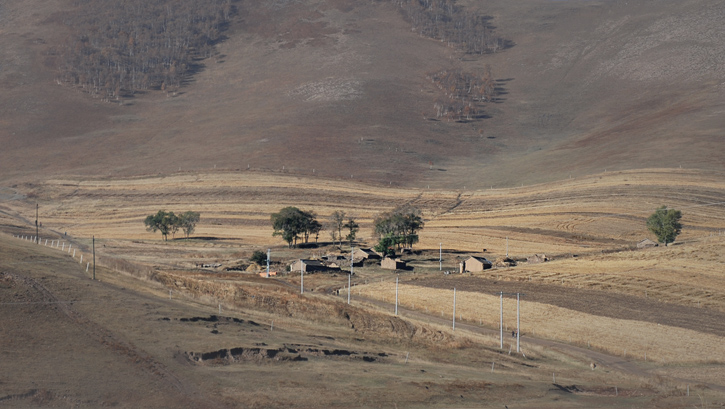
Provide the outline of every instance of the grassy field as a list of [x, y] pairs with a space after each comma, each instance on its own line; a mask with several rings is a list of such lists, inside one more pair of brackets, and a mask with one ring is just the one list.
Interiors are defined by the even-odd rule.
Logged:
[[[140, 324], [116, 324], [128, 309], [117, 303], [113, 315], [93, 319], [121, 334], [176, 374], [189, 372], [190, 379], [209, 374], [211, 381], [189, 381], [224, 395], [222, 404], [245, 401], [249, 406], [339, 406], [354, 399], [364, 408], [382, 405], [451, 407], [475, 401], [502, 402], [515, 398], [521, 407], [612, 406], [703, 405], [682, 395], [688, 384], [714, 401], [725, 359], [721, 347], [725, 302], [722, 200], [725, 190], [717, 174], [675, 170], [606, 173], [589, 178], [504, 190], [448, 191], [387, 188], [345, 181], [250, 172], [222, 172], [115, 179], [62, 179], [4, 188], [0, 227], [6, 233], [3, 259], [11, 281], [18, 283], [22, 276], [45, 277], [62, 261], [62, 271], [85, 280], [94, 237], [99, 280], [160, 302], [181, 303], [191, 317], [222, 311], [264, 325], [250, 328], [248, 341], [220, 342], [184, 332], [174, 348], [160, 347], [166, 337], [147, 335]], [[325, 242], [313, 249], [289, 249], [270, 233], [269, 214], [288, 204], [315, 211], [323, 221], [333, 210], [344, 210], [361, 221], [363, 240], [371, 242], [371, 221], [377, 214], [405, 203], [421, 208], [426, 223], [416, 253], [402, 256], [414, 269], [399, 272], [401, 317], [392, 317], [396, 275], [372, 265], [355, 269], [351, 307], [346, 305], [347, 273], [306, 275], [304, 296], [299, 295], [300, 277], [296, 273], [284, 274], [286, 263], [298, 258], [345, 251]], [[684, 229], [674, 246], [637, 250], [633, 245], [647, 234], [643, 220], [661, 203], [682, 210]], [[164, 241], [143, 229], [142, 218], [160, 209], [199, 211], [203, 217], [192, 239]], [[242, 388], [224, 376], [250, 370], [249, 365], [227, 364], [226, 360], [178, 366], [179, 360], [236, 347], [252, 349], [241, 355], [255, 362], [255, 381]], [[439, 269], [439, 243], [443, 243], [443, 270], [457, 271], [458, 260], [474, 252], [494, 260], [509, 253], [520, 265], [470, 274], [444, 276]], [[504, 301], [505, 351], [498, 350], [498, 291], [526, 293], [521, 304], [523, 353], [508, 356], [517, 306], [508, 294]], [[270, 282], [252, 273], [225, 270], [236, 265], [246, 270], [253, 250], [272, 248], [273, 269], [283, 274]], [[320, 349], [354, 351], [361, 363], [317, 361]], [[272, 354], [282, 360], [295, 357], [296, 350], [309, 360], [302, 369], [291, 363], [256, 366]], [[38, 202], [41, 225], [41, 247], [10, 236], [34, 236], [34, 204]], [[265, 326], [285, 328], [290, 338], [272, 342], [258, 332]], [[316, 344], [309, 336], [329, 331], [334, 341], [323, 341], [324, 347], [289, 347]], [[451, 331], [453, 287], [457, 289], [457, 331]], [[330, 391], [348, 387], [358, 391], [355, 397], [334, 398]], [[548, 255], [550, 262], [531, 265], [524, 260], [535, 253]], [[367, 367], [366, 359], [380, 359], [386, 368], [380, 372]], [[220, 324], [199, 321], [205, 330], [222, 332]], [[297, 371], [325, 374], [300, 382]], [[489, 378], [491, 364], [505, 358], [506, 362]], [[424, 377], [434, 373], [449, 381], [432, 383]], [[411, 373], [404, 362], [408, 353], [418, 372]], [[551, 389], [552, 372], [565, 389]], [[33, 251], [55, 261], [36, 263]], [[615, 385], [621, 400], [607, 403]], [[25, 267], [29, 263], [45, 266], [40, 273]], [[217, 268], [198, 269], [199, 263], [222, 265]], [[154, 312], [154, 325], [166, 325], [161, 317]], [[397, 402], [387, 396], [394, 390], [402, 394]], [[590, 361], [600, 364], [598, 372], [589, 370]], [[355, 376], [340, 373], [353, 367]], [[272, 395], [281, 388], [287, 396]], [[316, 392], [300, 394], [304, 387]], [[277, 381], [281, 369], [287, 374]]]
[[[99, 266], [95, 282], [67, 253], [2, 236], [0, 297], [7, 313], [0, 316], [5, 367], [13, 376], [3, 377], [1, 389], [6, 407], [101, 405], [121, 407], [238, 407], [428, 407], [495, 406], [555, 408], [564, 407], [677, 407], [700, 404], [699, 397], [687, 396], [683, 384], [672, 378], [672, 370], [688, 380], [688, 366], [664, 367], [651, 362], [659, 375], [627, 374], [606, 366], [591, 372], [586, 357], [565, 349], [525, 346], [526, 357], [499, 352], [495, 338], [462, 328], [454, 332], [432, 319], [398, 318], [356, 301], [353, 306], [321, 294], [301, 295], [238, 277], [236, 287], [265, 300], [266, 308], [195, 291], [188, 276], [185, 289], [176, 288], [170, 298], [158, 281], [143, 279]], [[333, 317], [312, 312], [323, 307], [348, 313], [356, 326], [342, 325]], [[691, 385], [709, 403], [718, 402], [718, 392]], [[297, 305], [297, 313], [285, 314], [274, 308], [284, 299]], [[222, 288], [215, 279], [206, 278], [207, 291]], [[709, 362], [706, 373], [716, 376], [719, 365]], [[703, 384], [713, 380], [699, 372]], [[237, 355], [215, 354], [235, 350]]]
[[[445, 42], [422, 36], [399, 13], [395, 3], [344, 0], [240, 2], [224, 36], [177, 93], [150, 89], [107, 102], [57, 80], [66, 39], [80, 38], [69, 15], [85, 9], [70, 0], [5, 0], [0, 6], [0, 317], [0, 404], [4, 407], [357, 407], [364, 408], [483, 407], [538, 408], [603, 407], [724, 407], [725, 267], [725, 146], [722, 142], [725, 69], [724, 3], [718, 0], [637, 2], [503, 0], [455, 2], [464, 11], [482, 15], [512, 47], [483, 55], [465, 54]], [[312, 248], [289, 248], [271, 232], [270, 214], [288, 205], [316, 212], [321, 222], [340, 209], [361, 223], [356, 247], [374, 245], [372, 223], [376, 215], [404, 204], [420, 208], [426, 223], [414, 252], [402, 256], [411, 268], [394, 273], [370, 263], [354, 270], [351, 305], [347, 304], [348, 271], [305, 276], [305, 294], [299, 294], [301, 276], [284, 272], [292, 260], [349, 252], [349, 246], [331, 245], [328, 230]], [[446, 95], [428, 77], [443, 70], [493, 74], [497, 98], [484, 104], [482, 118], [457, 121], [434, 117], [436, 101]], [[684, 229], [673, 246], [637, 250], [634, 244], [649, 236], [644, 220], [662, 204], [682, 211]], [[143, 227], [144, 217], [160, 210], [201, 212], [201, 221], [190, 239], [163, 240]], [[511, 353], [512, 337], [498, 348], [498, 292], [522, 293], [523, 354]], [[471, 253], [495, 260], [511, 256], [519, 265], [471, 274], [445, 274]], [[255, 250], [271, 250], [276, 279], [262, 279], [248, 258]], [[514, 328], [515, 305], [509, 293], [504, 300], [504, 328]], [[400, 278], [400, 316], [394, 316], [394, 279]], [[456, 331], [451, 328], [453, 288], [458, 295]], [[39, 215], [39, 246], [26, 239], [36, 234], [36, 208]], [[534, 254], [546, 254], [548, 263], [526, 263]], [[97, 280], [91, 280], [94, 251]]]

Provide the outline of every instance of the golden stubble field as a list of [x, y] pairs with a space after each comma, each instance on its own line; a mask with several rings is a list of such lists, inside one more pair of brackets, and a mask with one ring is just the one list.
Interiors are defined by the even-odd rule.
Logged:
[[[265, 288], [264, 280], [252, 280], [243, 273], [222, 273], [223, 268], [245, 262], [253, 250], [272, 248], [274, 261], [285, 262], [335, 249], [326, 242], [318, 249], [289, 249], [272, 234], [268, 215], [287, 205], [315, 211], [323, 222], [334, 210], [343, 210], [361, 222], [360, 245], [372, 244], [372, 220], [377, 214], [408, 203], [421, 209], [426, 223], [418, 246], [422, 254], [403, 256], [416, 268], [401, 273], [400, 299], [402, 307], [423, 316], [422, 321], [445, 330], [451, 315], [452, 288], [459, 287], [457, 317], [475, 332], [498, 328], [498, 301], [495, 283], [539, 285], [556, 296], [538, 301], [523, 298], [521, 327], [525, 351], [535, 354], [560, 353], [555, 360], [581, 368], [599, 352], [631, 365], [603, 369], [651, 385], [658, 383], [666, 396], [686, 384], [719, 385], [723, 372], [722, 325], [725, 308], [724, 212], [725, 184], [720, 174], [670, 169], [610, 173], [521, 188], [460, 191], [402, 189], [336, 180], [254, 172], [220, 172], [150, 176], [124, 179], [53, 179], [3, 188], [0, 221], [5, 234], [34, 235], [35, 202], [42, 222], [41, 239], [70, 245], [88, 260], [94, 235], [97, 256], [106, 269], [150, 279], [158, 295], [167, 290], [156, 288], [161, 273], [163, 285], [183, 294], [208, 283], [209, 288]], [[675, 245], [643, 250], [632, 249], [637, 240], [650, 236], [644, 225], [646, 217], [661, 204], [682, 210], [684, 227]], [[201, 212], [201, 221], [191, 240], [160, 241], [160, 235], [144, 231], [143, 218], [161, 209], [179, 212], [191, 210]], [[356, 270], [355, 287], [356, 303], [379, 300], [389, 304], [394, 300], [394, 275], [373, 266]], [[517, 267], [488, 270], [482, 273], [448, 276], [443, 284], [437, 260], [439, 244], [443, 249], [443, 269], [456, 271], [459, 258], [473, 253], [496, 259], [507, 255], [520, 261]], [[304, 281], [317, 290], [314, 297], [327, 297], [330, 290], [345, 289], [346, 276], [312, 275]], [[515, 328], [515, 303], [508, 297], [504, 303], [505, 329]], [[579, 304], [588, 290], [606, 301], [593, 310]], [[626, 313], [607, 306], [607, 296], [616, 304], [623, 296], [632, 306]], [[543, 253], [553, 259], [547, 263], [528, 264], [525, 257]], [[527, 343], [527, 337], [557, 341], [556, 347]], [[276, 281], [294, 289], [299, 279], [292, 275]], [[198, 270], [198, 263], [220, 263], [222, 268]], [[476, 341], [495, 349], [494, 337]], [[215, 298], [206, 296], [194, 301], [215, 305]], [[657, 322], [671, 311], [678, 319]], [[323, 230], [319, 241], [329, 242], [329, 234]]]

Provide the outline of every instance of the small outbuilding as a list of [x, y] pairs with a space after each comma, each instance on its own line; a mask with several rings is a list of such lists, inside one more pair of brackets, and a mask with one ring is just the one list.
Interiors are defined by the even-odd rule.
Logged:
[[492, 263], [484, 257], [471, 256], [460, 263], [460, 272], [479, 272], [488, 269], [492, 268]]
[[298, 272], [302, 271], [306, 273], [316, 272], [321, 271], [326, 271], [332, 269], [319, 260], [300, 259], [290, 264], [290, 272]]
[[652, 240], [648, 238], [646, 238], [637, 243], [637, 248], [644, 248], [657, 247], [659, 243], [657, 243]]
[[381, 260], [381, 268], [395, 270], [399, 269], [403, 269], [406, 267], [406, 263], [399, 259], [394, 259], [386, 257]]
[[380, 255], [375, 252], [371, 249], [359, 248], [357, 248], [353, 250], [353, 258], [356, 260], [361, 259], [365, 260], [366, 259], [381, 259]]

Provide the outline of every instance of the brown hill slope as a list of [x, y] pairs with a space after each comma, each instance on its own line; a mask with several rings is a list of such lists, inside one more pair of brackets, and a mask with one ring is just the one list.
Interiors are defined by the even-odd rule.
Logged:
[[[302, 2], [267, 1], [259, 4], [238, 3], [240, 11], [216, 54], [175, 97], [154, 91], [125, 100], [123, 105], [99, 101], [53, 81], [58, 76], [50, 51], [72, 32], [53, 16], [73, 8], [63, 0], [44, 2], [11, 0], [1, 6], [0, 51], [3, 63], [0, 72], [0, 171], [5, 178], [34, 177], [49, 173], [137, 174], [213, 168], [252, 168], [361, 179], [388, 184], [480, 187], [514, 185], [612, 169], [677, 166], [722, 170], [723, 86], [725, 79], [725, 34], [720, 28], [725, 6], [715, 1], [524, 1], [459, 2], [469, 10], [491, 15], [498, 33], [516, 46], [492, 55], [470, 56], [414, 33], [391, 3], [322, 0]], [[440, 92], [425, 75], [438, 70], [456, 68], [479, 74], [489, 64], [501, 92], [501, 101], [484, 108], [489, 118], [464, 124], [434, 119], [433, 105]]]

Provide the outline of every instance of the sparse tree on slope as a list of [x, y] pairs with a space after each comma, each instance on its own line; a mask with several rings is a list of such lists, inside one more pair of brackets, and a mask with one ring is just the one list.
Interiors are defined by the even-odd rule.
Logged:
[[662, 206], [655, 211], [647, 220], [647, 228], [654, 234], [655, 234], [659, 242], [665, 244], [674, 242], [676, 237], [681, 233], [682, 226], [680, 222], [682, 215], [679, 210], [669, 209], [665, 206]]
[[154, 215], [147, 216], [143, 223], [147, 226], [147, 230], [153, 232], [160, 231], [164, 240], [168, 240], [168, 234], [170, 233], [174, 234], [178, 229], [178, 217], [172, 212], [168, 212], [161, 210]]
[[345, 212], [337, 210], [330, 215], [329, 222], [329, 229], [332, 237], [333, 243], [337, 239], [339, 240], [341, 245], [342, 236], [341, 233], [345, 223]]
[[397, 246], [401, 245], [411, 247], [419, 241], [418, 231], [422, 229], [424, 225], [424, 221], [422, 219], [420, 210], [414, 207], [406, 206], [407, 207], [398, 208], [388, 213], [384, 213], [378, 216], [374, 222], [376, 236], [382, 239], [391, 239], [387, 241]]
[[316, 221], [314, 212], [309, 212], [303, 211], [295, 207], [290, 206], [282, 209], [277, 213], [271, 214], [271, 220], [274, 231], [273, 236], [281, 236], [287, 243], [291, 248], [294, 242], [295, 246], [300, 235], [304, 236], [306, 243], [310, 234], [317, 234], [322, 226]]
[[182, 213], [178, 218], [178, 222], [187, 239], [194, 232], [196, 225], [200, 219], [200, 212], [186, 211], [188, 212]]

